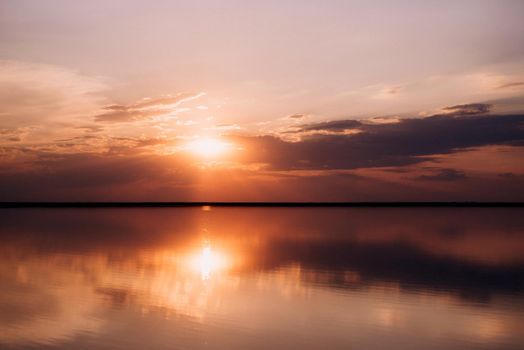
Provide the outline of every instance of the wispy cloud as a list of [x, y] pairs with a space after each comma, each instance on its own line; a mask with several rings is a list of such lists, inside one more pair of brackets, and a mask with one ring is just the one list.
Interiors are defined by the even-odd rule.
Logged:
[[517, 88], [519, 88], [524, 87], [524, 82], [508, 82], [510, 83], [505, 83], [498, 86], [497, 88], [500, 89]]
[[438, 181], [454, 181], [463, 180], [467, 178], [466, 174], [464, 172], [454, 169], [439, 169], [436, 173], [430, 174], [426, 174], [418, 176], [417, 179], [421, 180]]
[[157, 98], [146, 98], [129, 105], [111, 105], [104, 108], [108, 111], [94, 116], [95, 121], [104, 122], [127, 122], [151, 118], [158, 116], [167, 115], [175, 113], [178, 106], [184, 102], [196, 99], [204, 95], [202, 93], [182, 93], [175, 95], [168, 95]]
[[306, 116], [303, 114], [295, 114], [287, 116], [288, 119], [302, 119]]
[[86, 76], [69, 69], [51, 65], [14, 61], [0, 61], [0, 115], [2, 119], [2, 126], [7, 127], [11, 126], [18, 127], [42, 123], [55, 122], [69, 122], [76, 118], [82, 118], [100, 107], [104, 101], [103, 93], [107, 90], [107, 80], [103, 78]]
[[380, 99], [390, 98], [395, 97], [395, 96], [400, 94], [404, 88], [403, 86], [397, 85], [395, 86], [388, 86], [380, 89], [379, 92], [374, 94], [373, 97]]
[[482, 103], [471, 103], [469, 104], [464, 104], [445, 107], [442, 109], [441, 113], [447, 115], [476, 115], [489, 113], [492, 107], [492, 104]]
[[338, 132], [350, 129], [354, 129], [359, 127], [363, 124], [359, 121], [355, 120], [337, 120], [333, 121], [323, 122], [311, 124], [305, 124], [298, 127], [298, 132], [311, 131], [325, 131]]

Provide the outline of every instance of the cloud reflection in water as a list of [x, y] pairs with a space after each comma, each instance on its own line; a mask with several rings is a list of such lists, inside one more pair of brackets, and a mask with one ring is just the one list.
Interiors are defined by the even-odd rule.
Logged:
[[519, 210], [418, 210], [413, 216], [413, 210], [295, 209], [216, 209], [204, 211], [189, 209], [88, 211], [2, 210], [0, 282], [1, 329], [0, 343], [7, 348], [18, 348], [36, 344], [49, 347], [112, 346], [119, 348], [169, 348], [173, 344], [192, 348], [204, 341], [212, 348], [278, 348], [292, 347], [315, 348], [329, 340], [334, 349], [357, 344], [363, 348], [401, 348], [408, 346], [425, 348], [429, 342], [436, 348], [465, 348], [481, 344], [494, 347], [516, 348], [523, 342], [524, 318], [523, 288], [524, 262], [519, 253], [523, 247], [524, 220]]

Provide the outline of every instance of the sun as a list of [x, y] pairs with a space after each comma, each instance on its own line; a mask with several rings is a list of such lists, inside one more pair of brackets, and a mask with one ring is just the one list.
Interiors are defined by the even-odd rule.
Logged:
[[228, 152], [231, 148], [231, 144], [218, 139], [208, 138], [204, 138], [200, 139], [197, 139], [188, 143], [186, 147], [187, 150], [193, 153], [203, 157], [213, 157], [221, 155]]

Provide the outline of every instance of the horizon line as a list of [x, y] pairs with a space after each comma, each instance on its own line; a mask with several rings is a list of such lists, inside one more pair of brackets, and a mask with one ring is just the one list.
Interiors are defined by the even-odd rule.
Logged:
[[524, 207], [524, 202], [499, 202], [451, 201], [401, 201], [367, 202], [316, 202], [294, 201], [279, 202], [259, 201], [190, 201], [186, 202], [170, 201], [45, 201], [34, 202], [24, 201], [13, 201], [11, 202], [0, 202], [0, 208], [100, 208], [165, 207], [365, 207], [474, 207]]

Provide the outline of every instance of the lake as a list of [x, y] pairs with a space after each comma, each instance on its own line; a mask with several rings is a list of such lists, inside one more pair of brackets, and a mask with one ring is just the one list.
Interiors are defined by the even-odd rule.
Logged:
[[439, 349], [524, 349], [524, 208], [225, 208], [203, 207], [199, 208], [52, 209], [0, 209], [0, 349]]

